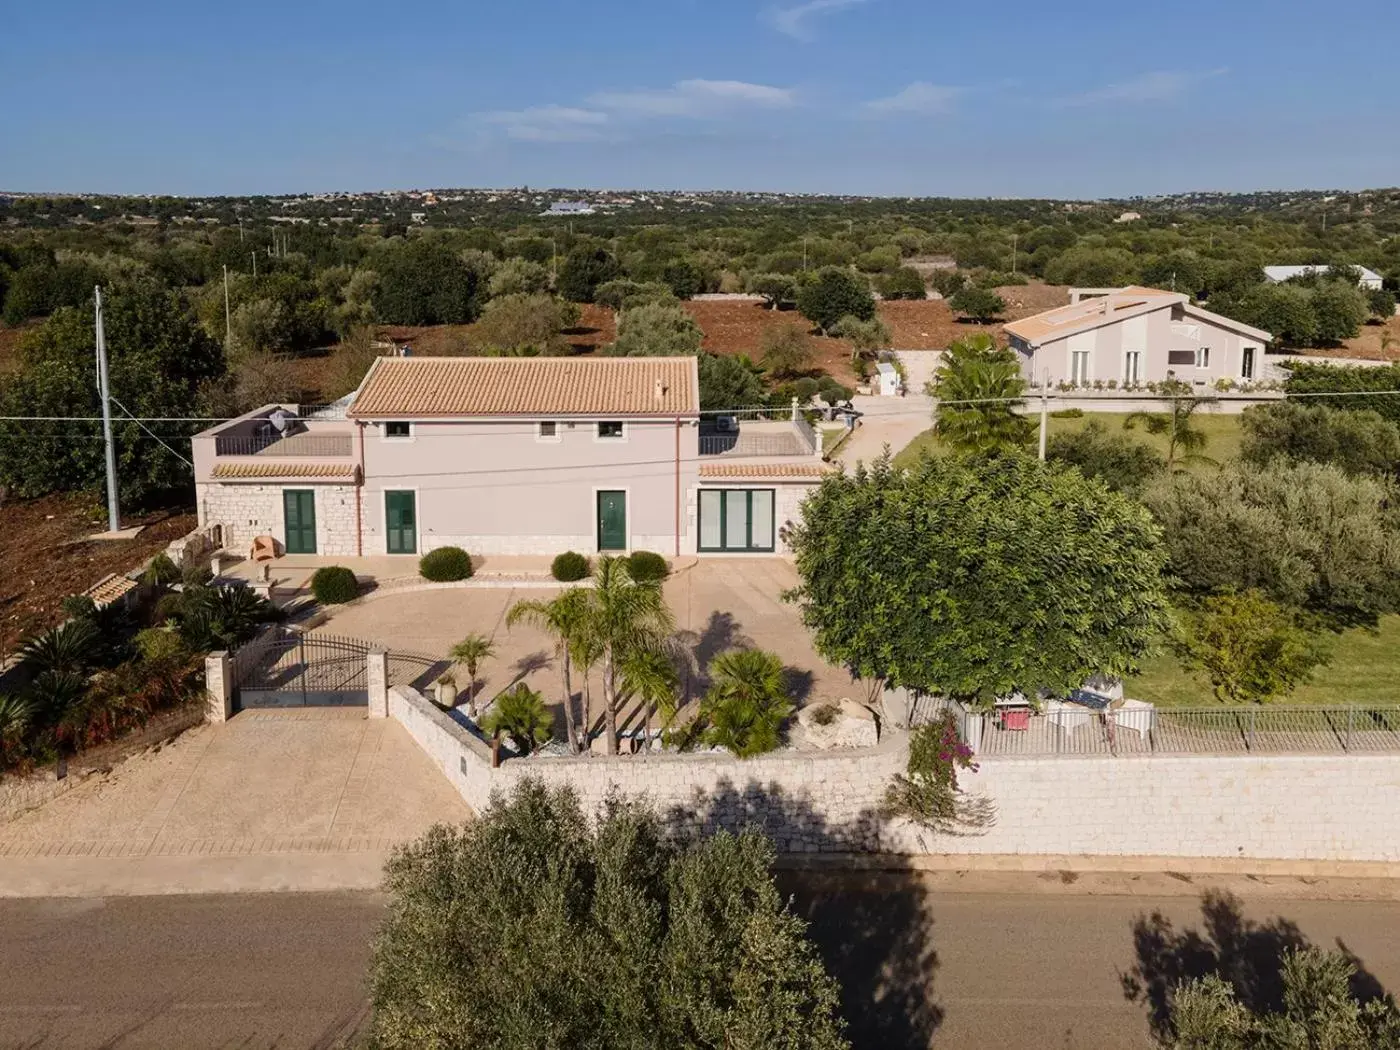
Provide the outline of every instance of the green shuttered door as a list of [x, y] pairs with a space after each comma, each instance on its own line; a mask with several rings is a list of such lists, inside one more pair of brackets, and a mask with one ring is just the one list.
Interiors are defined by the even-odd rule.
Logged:
[[316, 542], [316, 522], [313, 490], [283, 490], [285, 531], [284, 546], [286, 554], [315, 554], [317, 549]]
[[599, 551], [612, 551], [627, 550], [626, 495], [625, 491], [599, 491], [597, 495], [597, 541]]
[[387, 553], [392, 554], [416, 554], [416, 516], [415, 493], [411, 491], [385, 491], [387, 543]]

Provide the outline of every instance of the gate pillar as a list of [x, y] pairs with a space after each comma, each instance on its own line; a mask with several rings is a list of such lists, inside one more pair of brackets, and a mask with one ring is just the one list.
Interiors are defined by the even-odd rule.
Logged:
[[387, 651], [379, 648], [369, 652], [366, 657], [367, 671], [368, 712], [369, 718], [384, 718], [388, 716], [388, 684]]

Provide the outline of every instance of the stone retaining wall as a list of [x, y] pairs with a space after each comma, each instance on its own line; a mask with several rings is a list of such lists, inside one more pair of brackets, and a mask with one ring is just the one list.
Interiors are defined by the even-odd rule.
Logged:
[[891, 777], [903, 770], [907, 754], [903, 733], [891, 732], [877, 748], [821, 753], [782, 752], [742, 761], [723, 755], [649, 755], [611, 758], [513, 760], [491, 770], [489, 747], [410, 688], [390, 690], [390, 716], [399, 719], [474, 809], [484, 808], [494, 790], [508, 790], [526, 775], [574, 787], [590, 811], [613, 791], [648, 796], [667, 817], [695, 828], [763, 826], [785, 852], [870, 851], [905, 854], [1060, 855], [1376, 861], [1400, 861], [1400, 759], [1394, 756], [1332, 755], [990, 759], [960, 779], [963, 790], [995, 803], [996, 823], [978, 834], [934, 835], [903, 821], [881, 820], [878, 806]]

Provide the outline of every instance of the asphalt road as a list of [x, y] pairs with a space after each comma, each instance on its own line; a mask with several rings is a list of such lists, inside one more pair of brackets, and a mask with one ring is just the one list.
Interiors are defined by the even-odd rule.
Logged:
[[[810, 917], [829, 962], [845, 979], [847, 1014], [856, 1046], [897, 1049], [917, 1047], [1114, 1048], [1149, 1046], [1148, 1007], [1124, 998], [1123, 977], [1165, 982], [1213, 951], [1240, 967], [1260, 995], [1269, 995], [1268, 976], [1282, 946], [1303, 939], [1334, 948], [1338, 938], [1362, 961], [1373, 987], [1400, 988], [1400, 904], [1252, 900], [1240, 910], [1224, 904], [1204, 919], [1201, 899], [927, 893], [915, 880], [895, 877], [806, 876], [796, 888], [798, 909]], [[0, 1048], [300, 1048], [341, 1046], [364, 1022], [368, 941], [381, 914], [383, 898], [369, 892], [0, 901]], [[1141, 926], [1133, 925], [1156, 910], [1173, 925]]]

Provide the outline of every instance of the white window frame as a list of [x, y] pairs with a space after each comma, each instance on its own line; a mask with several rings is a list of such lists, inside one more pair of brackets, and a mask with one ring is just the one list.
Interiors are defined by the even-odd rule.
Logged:
[[[416, 437], [416, 426], [412, 421], [396, 420], [387, 420], [380, 424], [380, 440], [384, 442], [397, 443], [412, 443]], [[391, 424], [405, 424], [408, 428], [408, 435], [390, 435], [388, 429]]]
[[[563, 440], [559, 421], [553, 420], [544, 420], [536, 423], [535, 434], [536, 442], [556, 444]], [[555, 429], [552, 435], [546, 435], [543, 429], [547, 426], [551, 426]]]
[[[1092, 381], [1090, 374], [1092, 370], [1092, 352], [1088, 350], [1070, 350], [1069, 375], [1071, 384], [1080, 385], [1086, 385]], [[1076, 375], [1075, 363], [1081, 356], [1084, 364], [1083, 375]]]
[[[628, 439], [628, 426], [625, 420], [605, 419], [607, 420], [596, 420], [593, 425], [593, 439], [595, 443], [606, 444], [625, 443]], [[622, 429], [618, 436], [602, 436], [601, 427], [605, 424], [617, 424]]]
[[[1262, 354], [1262, 347], [1247, 343], [1241, 345], [1240, 378], [1249, 381], [1253, 381], [1257, 378], [1256, 374], [1259, 370]], [[1244, 368], [1247, 354], [1250, 358], [1252, 366], [1250, 374], [1246, 374]]]
[[[1142, 364], [1145, 353], [1139, 349], [1129, 349], [1124, 351], [1123, 367], [1121, 381], [1125, 384], [1137, 384], [1142, 382]], [[1130, 364], [1135, 364], [1135, 368], [1130, 369]]]
[[1195, 367], [1198, 369], [1208, 369], [1210, 366], [1210, 346], [1197, 346], [1195, 353]]

